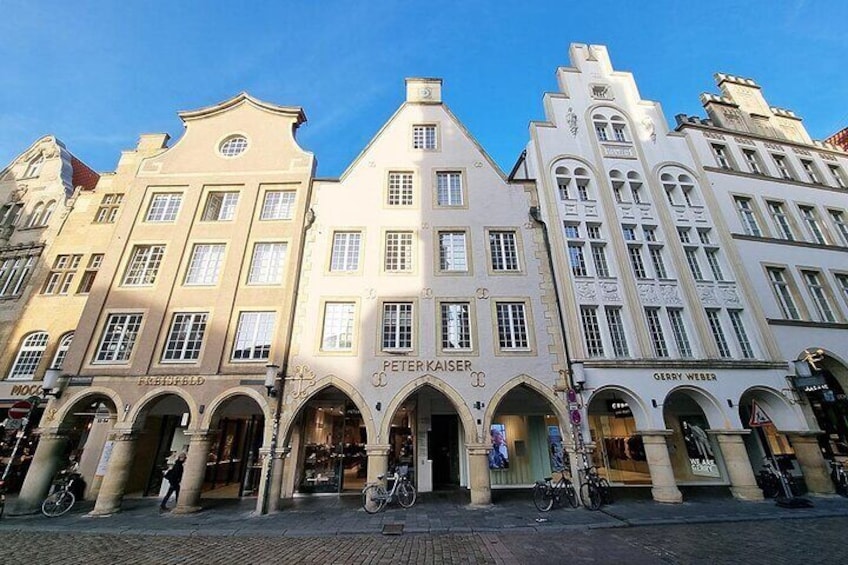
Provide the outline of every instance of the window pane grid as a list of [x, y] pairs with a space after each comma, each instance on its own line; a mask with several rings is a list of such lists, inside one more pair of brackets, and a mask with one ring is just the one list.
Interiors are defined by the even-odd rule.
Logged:
[[388, 186], [388, 205], [393, 206], [411, 206], [413, 203], [413, 174], [406, 172], [390, 172]]
[[21, 346], [16, 359], [10, 371], [8, 379], [33, 379], [37, 368], [42, 358], [45, 351], [49, 335], [45, 332], [37, 332], [26, 337]]
[[415, 125], [413, 128], [413, 149], [436, 149], [436, 125]]
[[412, 349], [412, 303], [384, 303], [382, 334], [382, 345], [383, 349], [392, 350], [407, 350]]
[[439, 206], [463, 206], [462, 175], [458, 172], [439, 172], [437, 175], [437, 201]]
[[136, 286], [151, 285], [155, 282], [164, 253], [165, 245], [142, 245], [135, 247], [124, 277], [123, 285], [128, 286]]
[[175, 361], [198, 360], [207, 323], [207, 313], [176, 313], [173, 318], [162, 361]]
[[358, 270], [361, 241], [361, 234], [358, 232], [337, 232], [334, 234], [330, 270], [333, 271], [354, 271]]
[[216, 285], [219, 274], [223, 261], [225, 246], [224, 244], [197, 244], [194, 247], [186, 278], [185, 284], [190, 285]]
[[606, 278], [610, 276], [608, 265], [605, 254], [605, 250], [603, 244], [592, 244], [591, 249], [593, 260], [597, 277]]
[[522, 303], [498, 303], [496, 307], [497, 314], [499, 341], [499, 347], [502, 349], [527, 349], [529, 346], [525, 313], [525, 305]]
[[708, 321], [714, 338], [719, 351], [719, 355], [723, 358], [728, 358], [732, 356], [722, 328], [719, 316], [719, 312], [716, 310], [706, 310]]
[[655, 308], [646, 308], [645, 312], [654, 351], [656, 357], [669, 357], [669, 352], [665, 339], [659, 316], [659, 309]]
[[236, 207], [239, 197], [239, 193], [235, 192], [211, 192], [208, 197], [202, 220], [205, 221], [228, 221], [233, 219]]
[[667, 313], [679, 355], [684, 358], [688, 358], [692, 357], [692, 351], [684, 323], [681, 310], [677, 309], [669, 309]]
[[440, 232], [439, 237], [439, 252], [440, 270], [445, 271], [455, 271], [464, 272], [468, 270], [467, 258], [466, 235], [464, 232]]
[[385, 246], [385, 270], [391, 272], [409, 272], [413, 271], [412, 252], [413, 233], [409, 232], [387, 232]]
[[728, 310], [729, 315], [739, 347], [743, 357], [749, 359], [754, 357], [754, 353], [742, 321], [741, 312], [737, 310]]
[[821, 320], [828, 322], [835, 322], [835, 316], [827, 298], [825, 290], [818, 273], [804, 270], [803, 274], [809, 291], [812, 297]]
[[783, 313], [786, 318], [796, 320], [800, 318], [797, 308], [787, 281], [785, 278], [783, 269], [778, 269], [770, 268], [768, 271], [772, 286], [776, 294]]
[[234, 343], [232, 360], [249, 360], [254, 361], [265, 360], [269, 358], [274, 329], [275, 317], [275, 312], [242, 312], [240, 315], [236, 338]]
[[515, 271], [519, 270], [516, 240], [516, 236], [514, 232], [499, 231], [494, 231], [489, 234], [491, 256], [492, 258], [492, 268], [496, 271]]
[[470, 350], [472, 346], [471, 340], [470, 313], [470, 308], [468, 303], [441, 303], [441, 346], [443, 350]]
[[292, 218], [293, 214], [295, 198], [295, 191], [270, 191], [266, 192], [260, 217], [260, 220], [287, 220]]
[[175, 221], [181, 202], [182, 195], [177, 193], [171, 193], [167, 194], [156, 194], [152, 199], [145, 221], [150, 222], [171, 222]]
[[629, 246], [628, 250], [634, 274], [636, 278], [641, 279], [647, 278], [647, 274], [645, 270], [640, 246]]
[[129, 360], [142, 320], [142, 314], [112, 314], [108, 318], [95, 359], [96, 362], [125, 362]]
[[584, 277], [588, 275], [582, 245], [579, 244], [569, 243], [568, 248], [570, 263], [573, 275], [580, 277]]
[[597, 315], [597, 307], [591, 306], [581, 306], [581, 318], [585, 339], [587, 354], [591, 357], [604, 357], [604, 352], [603, 342]]
[[621, 314], [621, 308], [617, 307], [611, 307], [607, 306], [605, 309], [606, 316], [614, 353], [616, 357], [625, 357], [629, 356], [629, 351], [627, 343], [625, 331]]
[[248, 279], [248, 284], [278, 284], [282, 283], [284, 262], [287, 254], [287, 244], [283, 243], [257, 243], [254, 247], [254, 251]]
[[325, 305], [323, 335], [322, 333], [322, 349], [329, 351], [348, 351], [352, 349], [353, 341], [354, 303], [328, 303]]

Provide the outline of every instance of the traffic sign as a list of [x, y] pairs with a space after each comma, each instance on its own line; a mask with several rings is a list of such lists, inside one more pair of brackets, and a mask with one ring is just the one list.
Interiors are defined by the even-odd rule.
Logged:
[[20, 419], [28, 416], [32, 408], [32, 404], [24, 400], [16, 402], [9, 408], [8, 413], [8, 417], [12, 419]]
[[765, 425], [772, 424], [772, 421], [763, 409], [757, 404], [755, 400], [752, 400], [751, 415], [749, 422], [750, 427], [760, 427]]

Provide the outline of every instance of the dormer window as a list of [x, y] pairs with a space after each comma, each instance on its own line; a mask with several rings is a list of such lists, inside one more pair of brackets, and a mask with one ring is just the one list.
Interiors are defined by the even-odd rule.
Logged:
[[623, 119], [615, 115], [611, 120], [613, 135], [614, 140], [620, 142], [628, 142], [626, 131], [626, 127]]

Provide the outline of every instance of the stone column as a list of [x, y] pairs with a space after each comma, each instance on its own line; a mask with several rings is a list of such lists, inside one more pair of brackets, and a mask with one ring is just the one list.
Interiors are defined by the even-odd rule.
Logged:
[[278, 511], [280, 506], [280, 502], [282, 494], [282, 484], [284, 473], [284, 469], [285, 457], [287, 453], [287, 449], [279, 446], [275, 453], [271, 454], [270, 464], [272, 465], [271, 474], [271, 483], [269, 491], [268, 508], [269, 513]]
[[202, 431], [186, 432], [190, 439], [189, 447], [185, 463], [183, 476], [180, 486], [180, 493], [173, 511], [176, 514], [187, 514], [201, 510], [200, 503], [201, 493], [206, 471], [209, 451], [215, 436], [215, 432]]
[[648, 430], [637, 432], [642, 436], [652, 483], [652, 496], [655, 501], [665, 503], [682, 503], [682, 495], [676, 484], [667, 445], [666, 438], [672, 434], [672, 430]]
[[729, 476], [731, 492], [735, 498], [742, 500], [763, 500], [763, 494], [757, 483], [742, 436], [750, 434], [750, 430], [708, 430], [709, 433], [717, 438]]
[[268, 465], [271, 465], [270, 450], [269, 448], [264, 447], [259, 449], [259, 454], [262, 464], [260, 471], [261, 474], [259, 483], [257, 500], [256, 513], [262, 515], [265, 510], [266, 488], [268, 477]]
[[801, 468], [808, 491], [813, 494], [830, 494], [836, 492], [830, 477], [830, 472], [828, 464], [822, 455], [817, 438], [822, 432], [797, 431], [793, 432], [780, 432], [787, 435], [795, 453], [796, 458]]
[[467, 444], [466, 448], [469, 460], [469, 482], [471, 490], [471, 505], [490, 505], [492, 501], [490, 475], [488, 460], [488, 455], [491, 445], [483, 443], [484, 444]]
[[137, 441], [137, 433], [133, 430], [113, 430], [109, 439], [114, 442], [111, 454], [103, 480], [93, 509], [89, 516], [108, 516], [119, 511], [130, 473], [135, 453]]
[[[39, 443], [24, 481], [14, 509], [11, 509], [10, 514], [26, 514], [38, 511], [51, 486], [53, 478], [65, 463], [62, 459], [67, 438], [65, 435], [54, 429], [41, 432]], [[1, 473], [4, 468], [0, 468]]]
[[388, 459], [388, 454], [391, 448], [390, 444], [366, 444], [365, 448], [368, 458], [367, 483], [374, 483], [379, 482], [378, 475], [384, 475], [387, 473]]

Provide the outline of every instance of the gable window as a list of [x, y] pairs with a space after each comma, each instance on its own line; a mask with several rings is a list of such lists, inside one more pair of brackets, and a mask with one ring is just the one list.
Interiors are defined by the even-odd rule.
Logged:
[[790, 223], [783, 206], [782, 202], [767, 201], [767, 205], [777, 231], [778, 236], [782, 239], [793, 241], [794, 239]]
[[835, 322], [836, 319], [828, 297], [827, 292], [820, 278], [820, 273], [813, 271], [801, 271], [809, 292], [815, 305], [821, 321], [828, 322]]
[[772, 154], [772, 157], [780, 175], [784, 179], [791, 180], [795, 180], [794, 176], [785, 155], [776, 154]]
[[235, 157], [243, 153], [248, 148], [248, 141], [244, 135], [233, 135], [226, 138], [219, 147], [219, 153], [225, 157]]
[[489, 243], [491, 255], [492, 269], [495, 271], [519, 271], [519, 265], [517, 249], [516, 234], [514, 231], [489, 231]]
[[628, 183], [634, 204], [640, 204], [644, 202], [643, 195], [643, 185], [640, 177], [638, 173], [632, 171], [627, 173]]
[[90, 292], [98, 272], [103, 260], [104, 254], [92, 254], [89, 259], [87, 266], [80, 281], [80, 284], [77, 290], [77, 293], [82, 294], [86, 294]]
[[262, 209], [260, 216], [260, 220], [290, 220], [293, 216], [296, 191], [284, 191], [270, 190], [265, 193]]
[[44, 204], [40, 202], [36, 204], [31, 213], [26, 227], [29, 228], [40, 226], [41, 216], [44, 209]]
[[129, 361], [142, 321], [142, 314], [138, 313], [128, 314], [110, 314], [107, 319], [94, 361], [101, 363], [117, 362], [122, 363]]
[[383, 304], [382, 339], [382, 348], [384, 351], [391, 350], [411, 350], [413, 341], [413, 304], [410, 302], [392, 302]]
[[24, 178], [30, 178], [38, 176], [43, 165], [45, 159], [43, 154], [39, 154], [39, 155], [30, 161], [26, 170], [24, 174]]
[[828, 165], [828, 169], [829, 169], [834, 180], [839, 187], [844, 189], [848, 187], [848, 181], [843, 170], [839, 166], [835, 165]]
[[409, 172], [389, 172], [388, 177], [387, 205], [391, 206], [411, 206], [413, 203], [413, 173]]
[[609, 141], [610, 137], [609, 132], [609, 125], [606, 118], [603, 115], [597, 114], [593, 116], [593, 122], [596, 134], [599, 141]]
[[68, 352], [74, 336], [74, 332], [69, 332], [60, 339], [55, 355], [50, 368], [61, 369]]
[[437, 172], [437, 204], [440, 206], [464, 206], [462, 175], [460, 172]]
[[441, 323], [441, 349], [444, 351], [467, 351], [472, 349], [470, 311], [470, 304], [466, 302], [452, 302], [450, 303], [441, 303], [440, 307]]
[[732, 170], [733, 168], [726, 146], [719, 144], [710, 144], [717, 163], [722, 169]]
[[731, 352], [726, 339], [719, 315], [719, 310], [713, 309], [706, 309], [706, 314], [710, 328], [718, 349], [720, 357], [727, 358], [731, 357]]
[[626, 332], [623, 323], [620, 307], [606, 306], [605, 311], [614, 354], [617, 357], [629, 357], [629, 352], [626, 337]]
[[529, 348], [529, 344], [527, 320], [525, 310], [525, 304], [513, 302], [498, 302], [496, 305], [499, 347], [502, 350], [525, 350]]
[[786, 277], [785, 269], [770, 267], [767, 270], [772, 287], [777, 299], [784, 317], [793, 320], [799, 320], [800, 316], [797, 308], [789, 282]]
[[613, 116], [610, 121], [613, 133], [613, 140], [620, 142], [628, 142], [626, 130], [626, 126], [623, 119], [617, 116]]
[[816, 212], [814, 208], [810, 206], [798, 206], [806, 223], [810, 234], [812, 237], [814, 242], [824, 245], [828, 244], [829, 242], [821, 226]]
[[223, 262], [226, 244], [195, 244], [193, 248], [190, 262], [186, 274], [185, 285], [210, 286], [217, 284], [220, 271]]
[[611, 186], [612, 186], [614, 198], [617, 203], [624, 203], [625, 201], [623, 191], [625, 183], [620, 171], [616, 170], [612, 170], [609, 174]]
[[119, 193], [109, 194], [104, 195], [95, 216], [94, 223], [114, 223], [120, 208], [124, 195]]
[[35, 377], [35, 373], [45, 351], [48, 340], [48, 334], [45, 332], [36, 332], [27, 336], [23, 341], [8, 376], [9, 379], [31, 380]]
[[330, 264], [330, 271], [337, 272], [346, 272], [357, 271], [359, 268], [359, 261], [361, 242], [361, 232], [334, 232]]
[[165, 245], [136, 245], [134, 248], [124, 276], [122, 284], [125, 286], [145, 286], [154, 285], [164, 253]]
[[283, 268], [287, 253], [287, 244], [282, 242], [276, 242], [272, 243], [255, 243], [247, 284], [251, 285], [262, 284], [281, 284], [283, 281]]
[[435, 150], [437, 146], [436, 125], [413, 125], [413, 141], [412, 145], [413, 149]]
[[29, 255], [23, 256], [11, 257], [4, 259], [0, 265], [0, 298], [7, 298], [20, 295], [31, 271], [32, 271], [35, 261], [35, 256]]
[[762, 232], [758, 224], [751, 200], [750, 198], [740, 197], [734, 197], [734, 199], [742, 224], [743, 229], [746, 235], [760, 237], [762, 236]]
[[812, 160], [801, 159], [800, 161], [805, 172], [808, 178], [811, 183], [819, 184], [821, 182], [818, 171], [815, 165]]
[[232, 361], [260, 361], [269, 359], [275, 324], [275, 312], [240, 312], [239, 320], [232, 353]]
[[596, 306], [580, 306], [581, 320], [588, 357], [604, 357], [604, 352], [603, 341], [598, 321], [597, 310]]
[[154, 195], [149, 206], [145, 219], [146, 222], [174, 222], [181, 204], [182, 194], [178, 193], [162, 193]]
[[[582, 167], [574, 168], [573, 175], [569, 168], [565, 167], [558, 167], [555, 172], [560, 198], [562, 200], [567, 200], [576, 197], [581, 201], [589, 201], [591, 197], [590, 194], [590, 177], [586, 169]], [[574, 195], [570, 192], [574, 186]]]
[[751, 173], [758, 174], [763, 174], [763, 168], [758, 155], [756, 151], [748, 149], [743, 149], [743, 154], [747, 163]]
[[350, 351], [353, 347], [353, 330], [355, 307], [354, 302], [327, 302], [325, 306], [321, 349], [325, 351]]
[[385, 259], [384, 268], [387, 272], [413, 272], [413, 232], [396, 232], [392, 231], [385, 234], [385, 242], [384, 255]]
[[659, 308], [645, 308], [646, 318], [655, 356], [664, 358], [669, 356], [668, 348], [665, 339], [659, 315]]
[[829, 210], [829, 213], [833, 222], [837, 229], [837, 230], [841, 237], [844, 245], [848, 246], [848, 224], [845, 219], [843, 212], [838, 210]]
[[468, 272], [468, 264], [466, 240], [466, 233], [458, 231], [445, 231], [439, 233], [439, 270], [445, 272]]
[[58, 255], [55, 261], [52, 269], [44, 286], [43, 293], [49, 295], [55, 294], [60, 295], [67, 295], [71, 284], [75, 277], [76, 271], [79, 266], [82, 257], [81, 253], [72, 255]]
[[228, 221], [234, 218], [236, 206], [239, 199], [239, 192], [210, 192], [207, 198], [206, 205], [202, 217], [202, 221]]
[[173, 317], [162, 358], [162, 362], [193, 361], [198, 359], [203, 341], [207, 323], [207, 313], [175, 313]]

